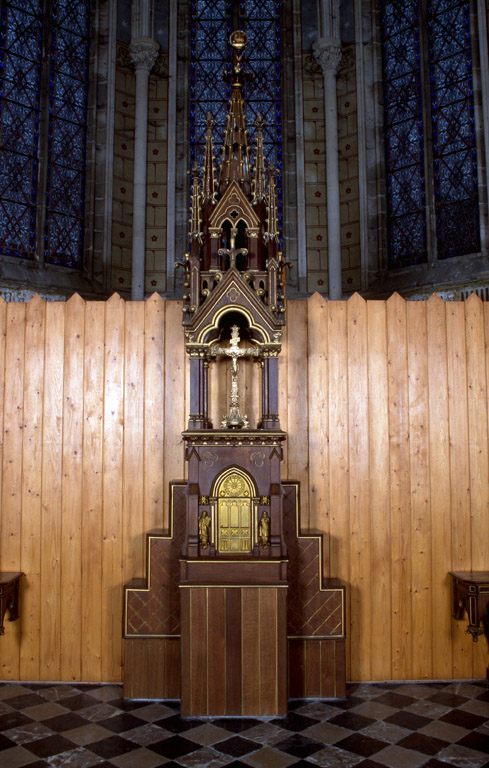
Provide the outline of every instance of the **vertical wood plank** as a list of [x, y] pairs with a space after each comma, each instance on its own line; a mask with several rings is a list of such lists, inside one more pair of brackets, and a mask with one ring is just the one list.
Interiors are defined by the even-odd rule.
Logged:
[[164, 463], [163, 447], [164, 443], [164, 355], [165, 333], [165, 301], [156, 293], [145, 302], [145, 344], [144, 367], [144, 432], [145, 436], [144, 447], [144, 531], [163, 527], [164, 477], [163, 469]]
[[[451, 518], [452, 530], [452, 570], [460, 571], [471, 570], [470, 476], [469, 465], [469, 447], [467, 397], [467, 376], [465, 330], [465, 315], [463, 302], [449, 302], [446, 306], [447, 333], [448, 373], [450, 454]], [[452, 621], [452, 632], [453, 676], [457, 678], [472, 677], [472, 640], [465, 632], [465, 620], [458, 622]]]
[[101, 680], [102, 637], [101, 633], [103, 597], [102, 592], [102, 529], [103, 469], [104, 361], [105, 303], [92, 301], [85, 304], [84, 393], [83, 472], [82, 537], [82, 675], [84, 680]]
[[289, 301], [287, 306], [288, 320], [288, 349], [287, 384], [288, 444], [287, 467], [288, 478], [301, 482], [301, 503], [300, 516], [301, 524], [306, 530], [309, 526], [308, 481], [308, 443], [306, 403], [305, 394], [308, 390], [307, 375], [307, 304], [303, 301]]
[[451, 564], [450, 468], [447, 363], [447, 333], [444, 301], [439, 297], [432, 296], [427, 303], [428, 388], [431, 512], [432, 572], [432, 585], [431, 608], [435, 630], [432, 637], [433, 677], [437, 679], [446, 679], [452, 676], [452, 655], [451, 650], [452, 614], [451, 586], [448, 574]]
[[184, 451], [181, 433], [186, 428], [184, 407], [185, 397], [185, 374], [187, 363], [181, 325], [181, 302], [170, 301], [166, 303], [165, 342], [165, 376], [164, 393], [165, 399], [164, 428], [165, 484], [164, 488], [165, 498], [165, 526], [169, 523], [169, 504], [168, 489], [170, 481], [184, 478], [186, 469], [184, 465]]
[[40, 672], [39, 665], [40, 625], [39, 606], [41, 597], [40, 588], [41, 552], [40, 548], [41, 534], [41, 478], [42, 456], [42, 410], [43, 398], [45, 302], [37, 294], [26, 305], [25, 355], [25, 368], [28, 374], [25, 378], [23, 411], [24, 415], [22, 459], [22, 533], [21, 570], [26, 574], [22, 594], [22, 639], [20, 651], [20, 679], [29, 680], [38, 680]]
[[[473, 570], [485, 570], [488, 562], [489, 544], [489, 468], [487, 391], [485, 359], [484, 317], [483, 302], [473, 293], [465, 303], [467, 367], [470, 487], [471, 545], [471, 565]], [[487, 665], [487, 647], [482, 643], [472, 644], [473, 658], [472, 678], [482, 678]]]
[[59, 680], [61, 676], [61, 612], [62, 608], [61, 585], [61, 565], [62, 463], [64, 338], [65, 303], [47, 302], [46, 307], [45, 332], [45, 357], [44, 380], [42, 484], [41, 559], [41, 631], [40, 674], [41, 680]]
[[208, 713], [225, 712], [226, 690], [226, 653], [224, 628], [225, 624], [225, 588], [213, 588], [207, 590], [208, 612], [207, 616], [208, 638], [207, 649], [208, 689]]
[[260, 669], [259, 714], [264, 715], [277, 712], [278, 698], [278, 634], [277, 625], [278, 615], [277, 596], [278, 588], [271, 587], [258, 589], [258, 595], [259, 613], [260, 641], [259, 663]]
[[[317, 292], [307, 301], [308, 319], [308, 408], [309, 424], [308, 428], [309, 440], [309, 517], [310, 529], [321, 530], [324, 534], [329, 535], [329, 463], [328, 459], [329, 429], [328, 388], [328, 360], [327, 335], [324, 331], [328, 323], [328, 303]], [[323, 571], [325, 576], [329, 576], [329, 559], [327, 555], [327, 547], [323, 547]]]
[[242, 613], [241, 617], [242, 629], [242, 679], [243, 683], [242, 698], [242, 715], [247, 716], [255, 715], [259, 712], [260, 702], [260, 653], [259, 632], [260, 622], [259, 589], [248, 589], [242, 588]]
[[[370, 597], [365, 596], [371, 609], [371, 673], [374, 680], [392, 680], [391, 660], [392, 656], [391, 635], [391, 591], [392, 585], [390, 547], [390, 508], [389, 453], [388, 390], [386, 305], [384, 301], [368, 301], [367, 306], [368, 340], [368, 377], [370, 486], [371, 562], [375, 564], [371, 571], [371, 592]], [[382, 632], [377, 631], [379, 627], [383, 628]]]
[[347, 303], [348, 330], [348, 403], [350, 489], [349, 498], [350, 520], [350, 572], [351, 594], [350, 600], [351, 630], [351, 677], [355, 680], [371, 680], [371, 636], [372, 632], [371, 613], [367, 601], [371, 592], [369, 476], [369, 442], [367, 352], [367, 313], [366, 302], [356, 293]]
[[83, 406], [84, 402], [83, 382], [85, 301], [76, 293], [68, 301], [65, 308], [63, 386], [63, 439], [62, 452], [61, 577], [61, 589], [63, 597], [63, 609], [61, 613], [61, 675], [63, 680], [81, 680], [82, 598], [82, 570], [81, 559], [82, 537]]
[[411, 556], [410, 511], [409, 415], [406, 322], [406, 311], [405, 302], [398, 294], [394, 294], [387, 302], [388, 354], [390, 469], [392, 581], [392, 671], [393, 679], [407, 679], [412, 663], [411, 640]]
[[431, 603], [432, 577], [431, 553], [432, 549], [431, 530], [429, 447], [428, 423], [429, 416], [428, 401], [427, 339], [426, 306], [425, 302], [411, 301], [406, 303], [409, 382], [410, 480], [411, 500], [412, 580], [412, 599], [413, 643], [412, 654], [414, 679], [432, 679], [432, 669], [431, 646], [433, 634], [436, 630], [432, 623]]
[[[25, 304], [17, 302], [7, 304], [6, 329], [4, 423], [4, 445], [2, 479], [2, 536], [0, 544], [0, 562], [3, 571], [21, 571], [22, 493], [22, 445], [23, 423], [24, 357], [25, 329]], [[0, 668], [3, 679], [18, 679], [20, 667], [19, 647], [20, 643], [20, 621], [9, 626], [2, 639]]]
[[[348, 436], [348, 354], [346, 302], [336, 301], [328, 303], [328, 335], [329, 383], [328, 387], [329, 397], [329, 488], [330, 529], [329, 546], [330, 575], [349, 581], [350, 573], [349, 546], [350, 525], [349, 508], [349, 459]], [[346, 626], [350, 625], [350, 593], [348, 589], [345, 602]], [[350, 651], [351, 639], [348, 631], [347, 636], [347, 671], [350, 679]]]
[[124, 393], [124, 328], [125, 306], [124, 301], [115, 293], [107, 302], [105, 319], [104, 424], [103, 475], [102, 587], [104, 596], [104, 609], [102, 613], [102, 680], [117, 681], [121, 679], [122, 661], [122, 610], [121, 587], [123, 580], [122, 547], [122, 492]]
[[144, 516], [143, 503], [144, 437], [144, 302], [127, 302], [125, 306], [125, 360], [124, 383], [124, 443], [123, 466], [123, 547], [124, 579], [128, 580], [135, 577], [141, 577], [144, 573], [144, 538], [143, 534]]

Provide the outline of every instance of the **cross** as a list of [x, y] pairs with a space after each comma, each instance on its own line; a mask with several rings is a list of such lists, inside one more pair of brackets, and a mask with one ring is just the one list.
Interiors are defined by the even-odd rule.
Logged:
[[225, 355], [231, 358], [232, 362], [231, 373], [232, 379], [230, 397], [230, 408], [229, 412], [223, 419], [221, 423], [222, 428], [249, 428], [249, 422], [245, 413], [242, 417], [239, 410], [238, 371], [238, 358], [245, 356], [258, 356], [259, 350], [255, 347], [239, 348], [240, 337], [239, 336], [239, 328], [236, 324], [231, 327], [231, 333], [230, 346], [226, 348], [216, 346], [212, 347], [212, 355]]

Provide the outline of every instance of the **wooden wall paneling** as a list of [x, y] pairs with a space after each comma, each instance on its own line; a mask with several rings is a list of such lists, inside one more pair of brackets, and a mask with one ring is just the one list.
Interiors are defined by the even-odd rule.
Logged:
[[82, 675], [85, 680], [101, 680], [102, 636], [101, 632], [104, 597], [102, 593], [102, 549], [103, 515], [102, 510], [103, 488], [103, 455], [104, 375], [105, 302], [91, 301], [85, 304], [84, 395], [83, 470], [82, 539], [82, 644], [84, 648], [82, 660]]
[[226, 613], [226, 625], [225, 629], [226, 641], [226, 713], [230, 715], [239, 715], [242, 711], [242, 677], [243, 673], [242, 664], [242, 640], [243, 636], [241, 619], [242, 611], [242, 590], [238, 587], [231, 587], [226, 589]]
[[61, 589], [63, 597], [63, 609], [60, 616], [62, 645], [61, 656], [61, 679], [66, 680], [81, 680], [82, 652], [82, 567], [81, 561], [82, 533], [83, 448], [84, 410], [84, 387], [85, 301], [75, 293], [65, 304], [63, 386], [63, 433], [62, 456], [61, 521]]
[[305, 660], [304, 662], [305, 641], [300, 639], [290, 639], [288, 642], [288, 690], [290, 698], [301, 698], [305, 697]]
[[124, 580], [144, 576], [144, 496], [143, 492], [144, 460], [144, 302], [126, 302], [125, 307], [125, 358], [124, 381], [124, 436], [123, 459], [123, 547]]
[[432, 636], [432, 671], [434, 679], [446, 679], [451, 677], [452, 671], [451, 636], [452, 628], [451, 613], [452, 609], [449, 573], [451, 561], [450, 461], [449, 450], [448, 394], [447, 367], [447, 349], [445, 303], [440, 297], [432, 296], [427, 303], [428, 406], [429, 416], [430, 491], [431, 503], [432, 582], [431, 609], [435, 630]]
[[[209, 620], [207, 600], [208, 587], [190, 587], [190, 613], [192, 628], [190, 633], [191, 655], [191, 666], [189, 672], [191, 683], [191, 713], [196, 716], [209, 714], [207, 693], [208, 689], [208, 667], [207, 662], [208, 640], [208, 626]], [[206, 635], [206, 642], [202, 644], [202, 635]]]
[[[344, 579], [348, 585], [350, 581], [349, 538], [350, 534], [349, 501], [349, 463], [348, 387], [348, 374], [347, 304], [341, 300], [328, 303], [328, 365], [329, 380], [328, 384], [329, 402], [329, 484], [330, 501], [329, 572], [334, 577]], [[349, 630], [350, 612], [350, 591], [347, 587], [345, 601], [347, 636], [347, 678], [350, 674], [350, 651], [351, 639]]]
[[44, 370], [44, 333], [45, 303], [37, 294], [26, 304], [25, 355], [25, 371], [29, 372], [24, 378], [24, 396], [23, 411], [24, 415], [22, 457], [22, 506], [21, 571], [25, 573], [22, 595], [22, 639], [20, 649], [20, 679], [29, 680], [39, 680], [39, 657], [40, 635], [39, 606], [41, 597], [40, 588], [41, 553], [40, 547], [41, 537], [41, 487], [42, 441], [43, 378]]
[[6, 335], [6, 323], [7, 303], [4, 299], [0, 297], [0, 556], [3, 549], [2, 512], [2, 492], [3, 464], [4, 428], [4, 412], [5, 390], [5, 378], [6, 374], [5, 359]]
[[[452, 554], [451, 570], [471, 570], [470, 474], [469, 467], [469, 446], [467, 396], [467, 378], [465, 328], [465, 310], [463, 302], [449, 302], [446, 306], [448, 365], [449, 422], [450, 446], [450, 482], [451, 494]], [[455, 678], [467, 678], [472, 676], [472, 640], [465, 632], [466, 622], [465, 618], [459, 622], [452, 621], [452, 651], [453, 669], [452, 673]]]
[[[286, 472], [288, 479], [300, 481], [301, 487], [300, 512], [301, 525], [305, 528], [309, 528], [308, 477], [308, 420], [307, 416], [308, 406], [307, 396], [308, 388], [307, 353], [307, 303], [303, 301], [289, 301], [287, 305], [288, 339], [287, 394], [288, 445], [287, 464]], [[315, 414], [315, 403], [310, 403], [312, 419]]]
[[[22, 493], [22, 457], [24, 368], [25, 304], [18, 302], [7, 304], [5, 362], [4, 438], [4, 445], [2, 479], [2, 539], [0, 543], [0, 560], [2, 571], [21, 571]], [[5, 634], [2, 639], [0, 668], [5, 679], [18, 679], [20, 668], [19, 650], [20, 638], [20, 622], [8, 625]]]
[[[259, 611], [259, 636], [260, 647], [258, 659], [260, 679], [259, 696], [259, 714], [264, 715], [278, 713], [279, 702], [278, 698], [279, 658], [280, 643], [278, 622], [279, 614], [278, 604], [280, 588], [270, 587], [258, 589], [258, 594], [254, 599], [258, 599]], [[246, 588], [243, 592], [250, 591]], [[246, 641], [245, 636], [242, 641]]]
[[310, 640], [304, 641], [305, 677], [305, 690], [308, 698], [321, 697], [322, 672], [321, 661], [321, 640]]
[[208, 696], [210, 712], [224, 712], [226, 703], [226, 638], [223, 629], [225, 625], [225, 588], [212, 588], [207, 590], [208, 626], [208, 640], [207, 644], [208, 652], [207, 668], [208, 672]]
[[[242, 644], [242, 679], [243, 683], [242, 698], [242, 714], [246, 716], [255, 715], [260, 712], [260, 695], [261, 691], [260, 678], [261, 665], [259, 635], [255, 628], [260, 626], [260, 589], [242, 589], [241, 602]], [[268, 620], [272, 620], [271, 615]]]
[[181, 433], [186, 427], [184, 406], [186, 395], [185, 387], [187, 362], [183, 334], [181, 324], [181, 302], [169, 301], [166, 305], [165, 344], [165, 376], [164, 393], [165, 397], [164, 416], [164, 459], [165, 483], [164, 487], [165, 499], [165, 521], [169, 520], [169, 506], [168, 491], [170, 480], [182, 480], [186, 475], [186, 462], [184, 462], [184, 451]]
[[412, 561], [412, 654], [414, 679], [432, 679], [432, 663], [431, 648], [433, 633], [437, 630], [433, 626], [431, 609], [432, 571], [432, 552], [430, 491], [429, 418], [427, 354], [427, 335], [426, 302], [408, 301], [406, 305], [407, 317], [407, 343], [409, 379], [408, 390], [409, 404], [411, 523]]
[[[323, 330], [327, 328], [328, 304], [317, 292], [307, 302], [308, 317], [307, 321], [308, 331], [308, 388], [307, 399], [308, 405], [313, 404], [313, 414], [308, 407], [309, 465], [309, 524], [311, 530], [320, 530], [329, 537], [329, 448], [328, 369], [328, 359], [327, 336]], [[327, 546], [323, 546], [323, 572], [325, 577], [329, 576], [329, 561]]]
[[412, 622], [411, 609], [411, 558], [409, 417], [407, 353], [406, 303], [398, 294], [394, 294], [387, 302], [388, 340], [390, 472], [392, 587], [392, 679], [406, 679], [412, 666], [412, 656], [411, 633]]
[[[470, 502], [471, 532], [471, 564], [473, 570], [486, 570], [488, 565], [489, 543], [489, 471], [487, 389], [485, 359], [485, 342], [483, 301], [473, 293], [465, 303], [467, 370], [468, 416], [469, 432]], [[487, 665], [487, 643], [472, 643], [473, 665], [472, 677], [483, 679]]]
[[124, 344], [125, 302], [115, 293], [107, 302], [105, 317], [104, 405], [103, 481], [102, 490], [102, 572], [103, 608], [101, 621], [102, 637], [102, 680], [107, 681], [117, 681], [121, 680], [122, 654], [122, 595], [123, 573], [122, 550], [122, 511], [123, 507], [122, 492], [124, 393]]
[[353, 680], [371, 680], [372, 632], [370, 607], [367, 603], [366, 596], [371, 595], [370, 527], [369, 478], [369, 428], [368, 405], [367, 348], [367, 306], [364, 299], [356, 292], [347, 303], [348, 335], [348, 398], [350, 491], [349, 496], [350, 531], [349, 541], [350, 549], [350, 594], [351, 676]]
[[163, 470], [164, 464], [164, 355], [165, 333], [165, 302], [156, 292], [145, 303], [145, 327], [144, 384], [144, 429], [145, 435], [144, 450], [144, 531], [163, 528], [164, 476]]
[[375, 564], [371, 569], [371, 672], [373, 680], [388, 680], [392, 678], [391, 660], [392, 656], [391, 633], [391, 591], [392, 587], [390, 545], [390, 507], [389, 452], [388, 387], [386, 306], [385, 301], [369, 301], [367, 305], [368, 357], [369, 453], [370, 489], [370, 523], [371, 527], [370, 550], [371, 563]]
[[41, 633], [40, 664], [40, 680], [56, 681], [61, 679], [61, 613], [63, 602], [61, 593], [62, 485], [63, 415], [64, 340], [65, 304], [61, 302], [47, 302], [45, 321], [44, 403], [43, 416], [42, 500], [41, 541], [42, 560], [41, 565], [41, 593], [40, 616]]

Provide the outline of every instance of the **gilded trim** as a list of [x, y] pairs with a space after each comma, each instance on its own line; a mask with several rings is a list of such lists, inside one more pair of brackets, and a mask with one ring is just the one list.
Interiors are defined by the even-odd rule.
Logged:
[[151, 592], [151, 542], [156, 539], [161, 540], [172, 540], [174, 533], [174, 489], [177, 487], [185, 489], [187, 483], [170, 483], [169, 518], [169, 533], [156, 535], [147, 534], [146, 541], [146, 577], [147, 587], [136, 587], [124, 586], [124, 626], [123, 639], [128, 638], [165, 638], [180, 637], [180, 635], [160, 635], [154, 634], [150, 635], [144, 634], [136, 634], [128, 633], [127, 621], [128, 609], [128, 596], [129, 592]]
[[[302, 534], [301, 529], [299, 513], [299, 490], [300, 484], [297, 482], [284, 482], [281, 487], [288, 488], [295, 488], [296, 526], [296, 537], [299, 539], [317, 539], [319, 548], [319, 566], [318, 570], [319, 592], [333, 592], [337, 591], [341, 592], [341, 615], [342, 635], [329, 635], [328, 638], [341, 638], [345, 637], [345, 601], [346, 585], [335, 587], [324, 587], [323, 584], [324, 577], [323, 572], [323, 538], [324, 534], [315, 535], [315, 534], [310, 535]], [[317, 640], [321, 636], [311, 636]]]

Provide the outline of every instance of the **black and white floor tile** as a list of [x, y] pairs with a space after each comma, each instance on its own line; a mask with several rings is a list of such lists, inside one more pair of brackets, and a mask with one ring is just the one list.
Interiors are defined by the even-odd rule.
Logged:
[[224, 765], [233, 768], [376, 768], [489, 768], [489, 685], [483, 681], [475, 683], [383, 684], [350, 685], [345, 700], [291, 700], [286, 718], [257, 719], [249, 718], [184, 719], [180, 717], [178, 702], [123, 700], [120, 685], [0, 684], [0, 768], [65, 768], [87, 768], [109, 766], [120, 768], [219, 768]]

